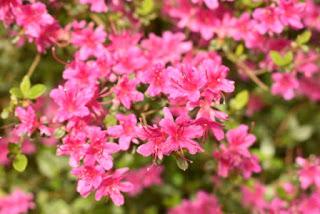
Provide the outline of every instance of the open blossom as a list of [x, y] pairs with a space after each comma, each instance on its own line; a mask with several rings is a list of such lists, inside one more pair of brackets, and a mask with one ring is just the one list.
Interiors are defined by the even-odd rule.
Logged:
[[46, 134], [44, 135], [50, 136], [51, 134], [51, 132], [49, 128], [42, 124], [40, 122], [37, 118], [36, 114], [34, 110], [31, 106], [26, 107], [28, 108], [17, 107], [15, 111], [15, 115], [19, 118], [20, 122], [20, 123], [16, 128], [16, 134], [20, 135], [21, 137], [24, 133], [25, 134], [31, 135], [34, 130], [39, 129], [41, 134]]
[[127, 179], [131, 184], [132, 182], [132, 188], [129, 193], [129, 195], [134, 196], [142, 192], [143, 190], [144, 189], [154, 185], [158, 185], [162, 184], [161, 174], [163, 171], [163, 166], [149, 165], [144, 167], [143, 167], [136, 170], [130, 170], [127, 174]]
[[55, 118], [57, 121], [62, 122], [68, 119], [70, 119], [74, 117], [83, 117], [88, 116], [90, 112], [89, 111], [88, 107], [86, 106], [92, 98], [94, 94], [94, 92], [92, 88], [85, 88], [81, 89], [77, 86], [72, 84], [66, 84], [64, 86], [60, 86], [56, 89], [53, 89], [50, 94], [50, 96], [58, 106], [57, 114], [56, 114]]
[[181, 149], [185, 149], [191, 154], [195, 154], [203, 151], [200, 145], [192, 139], [201, 137], [203, 133], [203, 130], [201, 126], [195, 125], [190, 124], [190, 120], [183, 115], [180, 116], [174, 120], [173, 116], [170, 111], [166, 106], [163, 111], [164, 113], [164, 118], [159, 122], [160, 126], [163, 130], [168, 136], [165, 142], [166, 145], [163, 150], [164, 153], [168, 153], [181, 150]]
[[261, 183], [257, 182], [255, 182], [252, 187], [243, 186], [241, 187], [242, 197], [242, 201], [246, 207], [249, 207], [258, 212], [263, 212], [264, 210], [268, 205], [268, 204], [265, 199], [266, 189]]
[[87, 57], [94, 56], [99, 56], [100, 53], [104, 51], [104, 48], [103, 43], [105, 42], [107, 35], [103, 28], [103, 27], [100, 26], [95, 29], [93, 23], [89, 23], [86, 27], [86, 23], [83, 21], [79, 23], [74, 23], [73, 25], [75, 29], [72, 32], [71, 37], [71, 41], [73, 45], [79, 48], [79, 50], [76, 55], [80, 60], [85, 60], [89, 58]]
[[147, 142], [143, 144], [138, 147], [137, 152], [145, 157], [153, 155], [154, 157], [159, 159], [161, 160], [166, 153], [165, 150], [166, 145], [165, 143], [167, 138], [167, 134], [158, 126], [156, 125], [152, 125], [154, 126], [143, 126], [139, 129], [138, 133], [138, 137], [142, 140]]
[[127, 173], [128, 169], [126, 168], [122, 168], [114, 171], [115, 172], [110, 172], [104, 175], [103, 180], [98, 188], [98, 189], [95, 196], [96, 200], [100, 200], [103, 196], [107, 196], [110, 197], [113, 202], [116, 206], [120, 206], [124, 204], [124, 198], [121, 192], [130, 192], [133, 188], [131, 183], [127, 181], [124, 181], [126, 173]]
[[91, 191], [97, 189], [101, 183], [102, 182], [102, 178], [104, 174], [104, 170], [99, 166], [92, 166], [85, 165], [74, 168], [73, 168], [71, 173], [77, 177], [78, 179], [77, 187], [77, 191], [82, 195], [80, 196], [87, 197], [90, 193]]
[[192, 3], [201, 3], [203, 2], [207, 7], [211, 9], [215, 9], [218, 8], [219, 4], [219, 1], [217, 0], [192, 0]]
[[165, 64], [169, 62], [175, 62], [179, 60], [180, 60], [182, 54], [183, 54], [191, 50], [192, 46], [192, 43], [188, 41], [184, 41], [186, 37], [183, 33], [173, 33], [169, 31], [167, 31], [163, 33], [162, 37], [159, 37], [152, 33], [150, 34], [148, 39], [142, 41], [142, 47], [146, 49], [151, 55], [152, 60], [155, 62], [161, 63]]
[[121, 114], [117, 114], [116, 117], [119, 122], [119, 125], [113, 126], [108, 128], [107, 133], [113, 137], [119, 138], [119, 145], [121, 150], [128, 150], [131, 142], [134, 141], [137, 135], [138, 128], [137, 125], [137, 120], [135, 115], [133, 114], [125, 115]]
[[142, 93], [136, 90], [136, 86], [138, 85], [138, 80], [136, 79], [130, 80], [127, 76], [123, 76], [118, 82], [117, 85], [113, 87], [112, 91], [114, 92], [116, 96], [115, 100], [120, 102], [128, 109], [130, 109], [133, 102], [135, 102], [142, 101], [144, 97]]
[[63, 78], [67, 80], [72, 84], [76, 85], [79, 87], [88, 87], [93, 86], [96, 84], [99, 77], [99, 72], [94, 66], [94, 64], [87, 63], [82, 61], [77, 60], [72, 62], [66, 67], [66, 68], [63, 73]]
[[187, 200], [183, 200], [181, 204], [176, 207], [171, 209], [168, 214], [183, 214], [187, 213], [194, 214], [198, 213], [209, 214], [222, 214], [222, 210], [221, 209], [217, 199], [214, 195], [211, 195], [203, 191], [199, 191], [196, 195], [195, 199], [193, 201]]
[[282, 23], [286, 25], [289, 25], [295, 28], [300, 29], [303, 27], [302, 19], [303, 15], [306, 11], [305, 10], [305, 4], [300, 2], [297, 0], [279, 0], [279, 7], [278, 7], [280, 18]]
[[32, 37], [36, 37], [40, 36], [41, 33], [43, 28], [54, 23], [55, 22], [54, 18], [50, 15], [48, 13], [45, 4], [38, 2], [37, 3], [33, 3], [25, 5], [20, 6], [16, 11], [15, 15], [17, 24], [23, 27], [25, 31], [25, 34]]
[[259, 33], [263, 34], [268, 33], [280, 33], [284, 30], [284, 26], [279, 17], [279, 12], [275, 7], [269, 6], [271, 7], [259, 8], [255, 9], [253, 13], [253, 17], [256, 21], [255, 26]]
[[21, 5], [21, 4], [20, 0], [8, 0], [4, 1], [1, 1], [0, 4], [0, 20], [4, 22], [7, 25], [11, 24], [15, 19], [14, 13], [14, 9], [20, 7]]
[[299, 173], [298, 171], [299, 179], [300, 183], [302, 188], [305, 189], [312, 185], [316, 185], [319, 189], [320, 187], [320, 161], [319, 159], [309, 160], [304, 159], [300, 157], [299, 156], [296, 160], [296, 162], [300, 168]]
[[220, 146], [220, 151], [215, 151], [214, 156], [218, 161], [218, 174], [223, 177], [227, 177], [230, 171], [234, 169], [240, 170], [245, 178], [249, 178], [254, 171], [256, 173], [262, 171], [258, 161], [257, 157], [251, 154], [248, 149], [254, 143], [256, 139], [254, 135], [248, 133], [248, 127], [245, 125], [240, 125], [239, 127], [229, 130], [226, 135], [228, 143], [228, 146], [224, 145], [224, 144]]
[[94, 127], [88, 127], [87, 129], [88, 139], [90, 143], [90, 145], [86, 151], [84, 159], [84, 164], [87, 165], [94, 165], [96, 162], [106, 170], [112, 169], [113, 165], [113, 160], [111, 155], [114, 153], [118, 152], [120, 149], [118, 145], [114, 143], [108, 142], [107, 143], [106, 132], [102, 131], [100, 127], [96, 127], [92, 126]]
[[140, 78], [143, 83], [145, 83], [149, 84], [149, 86], [146, 92], [149, 96], [155, 96], [165, 91], [168, 86], [167, 78], [168, 76], [168, 70], [166, 69], [165, 68], [163, 64], [159, 63], [158, 63], [143, 71], [145, 72], [141, 72]]
[[290, 73], [278, 73], [280, 72], [272, 74], [272, 78], [274, 82], [271, 89], [273, 94], [283, 96], [284, 99], [289, 100], [293, 98], [295, 94], [294, 90], [295, 91], [298, 88], [299, 84], [294, 74]]
[[168, 73], [170, 83], [166, 91], [167, 94], [169, 94], [170, 98], [187, 97], [190, 101], [197, 102], [200, 97], [200, 92], [201, 88], [205, 85], [205, 77], [203, 73], [194, 67], [190, 65], [186, 64], [181, 64], [175, 67], [168, 67], [167, 73]]
[[8, 195], [2, 196], [0, 198], [0, 214], [21, 214], [28, 213], [28, 211], [35, 208], [35, 204], [33, 201], [33, 195], [29, 193], [24, 192], [18, 189], [16, 189]]

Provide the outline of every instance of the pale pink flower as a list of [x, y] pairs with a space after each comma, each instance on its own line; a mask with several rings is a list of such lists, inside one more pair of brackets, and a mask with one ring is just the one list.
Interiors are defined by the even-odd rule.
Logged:
[[91, 11], [96, 12], [106, 12], [108, 9], [107, 4], [106, 6], [105, 0], [80, 0], [81, 5], [82, 4], [86, 4], [90, 5], [90, 7]]

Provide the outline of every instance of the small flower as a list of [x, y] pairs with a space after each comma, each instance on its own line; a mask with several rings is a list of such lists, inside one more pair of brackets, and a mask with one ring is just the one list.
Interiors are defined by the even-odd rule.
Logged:
[[271, 89], [273, 94], [276, 95], [282, 95], [285, 100], [289, 100], [293, 98], [295, 94], [294, 90], [295, 91], [298, 88], [299, 84], [294, 74], [290, 73], [276, 73], [272, 74], [272, 79], [274, 82]]

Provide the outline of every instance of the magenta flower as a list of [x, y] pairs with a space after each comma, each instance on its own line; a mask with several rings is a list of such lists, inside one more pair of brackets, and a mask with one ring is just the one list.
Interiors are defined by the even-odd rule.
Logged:
[[307, 189], [310, 186], [314, 184], [315, 185], [319, 188], [320, 188], [320, 160], [318, 159], [314, 159], [310, 161], [302, 158], [301, 157], [297, 157], [299, 158], [296, 158], [296, 162], [300, 168], [299, 172], [298, 172], [300, 184], [303, 189]]
[[295, 91], [298, 88], [299, 84], [294, 74], [290, 73], [273, 73], [272, 75], [272, 79], [274, 82], [271, 89], [273, 94], [276, 95], [282, 95], [285, 100], [289, 100], [293, 98], [295, 94], [294, 90]]
[[146, 69], [142, 74], [141, 72], [140, 78], [143, 83], [145, 83], [149, 84], [149, 86], [146, 92], [149, 96], [156, 96], [165, 91], [168, 86], [167, 77], [168, 79], [168, 70], [166, 69], [165, 68], [163, 64], [156, 64], [151, 67], [152, 68]]
[[23, 27], [25, 31], [25, 34], [31, 37], [39, 37], [44, 27], [45, 27], [54, 23], [55, 22], [54, 18], [50, 15], [48, 13], [45, 4], [38, 2], [21, 6], [15, 10], [15, 15], [17, 24]]
[[161, 128], [156, 125], [152, 125], [154, 126], [143, 126], [139, 129], [138, 133], [138, 137], [142, 140], [148, 142], [143, 144], [138, 147], [137, 152], [145, 157], [153, 155], [154, 157], [159, 159], [161, 160], [166, 153], [165, 150], [167, 135]]
[[113, 160], [111, 155], [114, 153], [118, 152], [120, 150], [118, 145], [114, 143], [105, 142], [107, 141], [105, 132], [100, 129], [102, 128], [93, 126], [87, 128], [88, 139], [90, 144], [87, 149], [86, 152], [84, 159], [84, 164], [87, 165], [94, 165], [96, 162], [106, 170], [110, 170], [113, 166]]
[[109, 173], [104, 176], [101, 185], [99, 186], [95, 196], [96, 200], [100, 200], [103, 196], [107, 196], [110, 197], [113, 202], [116, 206], [120, 206], [124, 204], [124, 198], [121, 192], [130, 192], [132, 188], [133, 188], [131, 183], [123, 180], [125, 177], [125, 175], [128, 170], [128, 168], [122, 168], [116, 170], [112, 173]]
[[37, 118], [35, 112], [31, 106], [29, 106], [25, 109], [21, 107], [17, 107], [15, 111], [15, 115], [19, 118], [20, 122], [20, 123], [17, 127], [17, 134], [21, 135], [26, 134], [31, 135], [33, 131], [37, 128], [39, 124], [37, 120]]
[[224, 144], [220, 146], [220, 151], [215, 151], [214, 156], [218, 161], [218, 174], [223, 177], [227, 177], [230, 171], [234, 169], [240, 170], [245, 178], [249, 178], [253, 172], [257, 173], [261, 171], [261, 168], [258, 162], [257, 157], [251, 154], [248, 149], [253, 144], [256, 139], [254, 135], [248, 133], [248, 127], [244, 125], [240, 125], [238, 128], [232, 129], [228, 131], [226, 135], [228, 143], [228, 146], [224, 145]]
[[253, 13], [253, 18], [256, 20], [255, 27], [258, 31], [258, 32], [262, 34], [275, 32], [273, 33], [280, 33], [284, 30], [284, 26], [279, 17], [280, 17], [279, 11], [274, 7], [270, 6], [271, 7], [259, 8], [255, 9]]
[[89, 166], [85, 165], [87, 166], [82, 166], [75, 168], [72, 169], [71, 173], [78, 178], [77, 189], [81, 196], [86, 197], [89, 195], [92, 190], [96, 190], [100, 185], [102, 183], [102, 179], [104, 174], [104, 170], [101, 167], [97, 166]]
[[179, 60], [180, 60], [182, 54], [183, 54], [191, 50], [192, 46], [192, 43], [188, 41], [188, 42], [183, 40], [187, 39], [183, 33], [173, 33], [169, 31], [167, 31], [163, 33], [162, 37], [159, 37], [154, 34], [153, 33], [149, 34], [149, 38], [142, 41], [142, 47], [146, 49], [151, 55], [152, 60], [156, 63], [161, 63], [165, 64], [169, 62], [175, 62]]
[[301, 19], [303, 17], [303, 13], [305, 13], [305, 3], [302, 3], [296, 0], [280, 0], [278, 9], [279, 11], [281, 21], [286, 25], [289, 25], [297, 29], [301, 29], [304, 26]]
[[169, 85], [166, 90], [166, 92], [169, 96], [169, 97], [173, 99], [181, 97], [185, 97], [189, 99], [190, 101], [195, 102], [200, 98], [200, 92], [201, 88], [205, 85], [205, 75], [199, 70], [198, 70], [190, 65], [186, 64], [179, 64], [178, 66], [174, 67], [168, 67], [167, 70], [168, 75], [170, 79], [169, 80]]
[[33, 201], [33, 196], [31, 193], [27, 193], [22, 191], [18, 189], [15, 189], [11, 194], [3, 196], [0, 197], [0, 214], [21, 214], [28, 213], [29, 210], [35, 208], [35, 204]]
[[63, 73], [63, 78], [69, 81], [71, 84], [76, 85], [82, 88], [82, 87], [95, 86], [99, 77], [99, 71], [95, 68], [93, 64], [88, 63], [81, 61], [77, 60], [72, 62], [71, 62], [66, 68]]
[[137, 120], [135, 115], [133, 114], [125, 115], [121, 114], [117, 114], [116, 117], [119, 122], [119, 125], [109, 127], [107, 131], [110, 136], [114, 137], [119, 138], [119, 145], [121, 150], [128, 150], [131, 142], [134, 141], [137, 135], [138, 128], [137, 127]]
[[159, 122], [160, 126], [164, 132], [168, 135], [168, 137], [165, 142], [165, 145], [163, 149], [163, 154], [170, 153], [175, 151], [179, 151], [182, 149], [187, 149], [190, 154], [195, 154], [203, 151], [200, 145], [192, 139], [201, 137], [203, 133], [202, 127], [197, 125], [192, 125], [186, 116], [180, 115], [175, 121], [169, 109], [166, 106], [163, 110], [164, 114], [164, 118]]
[[120, 102], [128, 109], [132, 108], [131, 107], [131, 104], [134, 102], [142, 101], [144, 97], [142, 93], [136, 90], [137, 84], [138, 84], [138, 80], [137, 79], [129, 80], [130, 79], [126, 76], [123, 76], [118, 82], [116, 86], [112, 88], [112, 90], [115, 94], [116, 96], [115, 100]]
[[80, 0], [81, 5], [82, 4], [86, 4], [90, 5], [90, 7], [91, 11], [96, 12], [105, 12], [109, 9], [108, 8], [104, 0]]
[[74, 28], [76, 28], [72, 31], [71, 40], [72, 44], [80, 48], [79, 51], [76, 56], [81, 60], [85, 60], [89, 58], [87, 57], [94, 56], [99, 56], [99, 53], [103, 52], [104, 48], [103, 43], [105, 42], [107, 35], [103, 28], [103, 27], [100, 26], [95, 29], [93, 23], [89, 23], [86, 27], [86, 23], [83, 21], [79, 23], [73, 23]]
[[57, 115], [56, 113], [55, 120], [56, 120], [60, 122], [70, 119], [74, 117], [84, 117], [89, 115], [89, 110], [87, 106], [88, 102], [93, 98], [94, 92], [92, 88], [85, 88], [81, 89], [75, 85], [71, 84], [65, 84], [64, 86], [60, 86], [56, 89], [53, 89], [50, 94], [50, 96], [58, 106]]

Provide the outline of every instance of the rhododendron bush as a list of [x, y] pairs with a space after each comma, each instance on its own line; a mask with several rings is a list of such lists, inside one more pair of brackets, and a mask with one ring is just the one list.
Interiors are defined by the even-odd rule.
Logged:
[[0, 76], [1, 117], [0, 140], [0, 214], [41, 213], [47, 214], [100, 213], [165, 213], [174, 214], [197, 213], [272, 213], [277, 214], [320, 213], [320, 2], [316, 0], [162, 0], [73, 0], [0, 0]]

